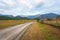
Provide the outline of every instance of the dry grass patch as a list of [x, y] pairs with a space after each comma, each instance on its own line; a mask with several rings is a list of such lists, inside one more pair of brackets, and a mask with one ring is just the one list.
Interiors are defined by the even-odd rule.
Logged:
[[60, 30], [48, 25], [43, 24], [39, 23], [38, 25], [40, 26], [40, 32], [41, 30], [43, 40], [60, 40]]
[[55, 28], [48, 25], [43, 24], [35, 22], [34, 22], [25, 33], [20, 40], [60, 40], [60, 30]]
[[38, 22], [34, 22], [25, 33], [20, 40], [42, 40], [41, 34], [37, 23]]
[[9, 27], [20, 24], [28, 22], [31, 22], [31, 20], [0, 20], [0, 29], [6, 28]]

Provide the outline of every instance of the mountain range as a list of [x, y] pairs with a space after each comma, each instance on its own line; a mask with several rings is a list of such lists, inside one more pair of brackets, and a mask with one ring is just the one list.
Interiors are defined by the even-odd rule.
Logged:
[[53, 13], [47, 13], [49, 14], [44, 14], [39, 16], [38, 18], [43, 19], [52, 19], [57, 17], [58, 16], [60, 15]]
[[52, 19], [57, 17], [58, 15], [59, 14], [51, 13], [47, 13], [45, 14], [41, 14], [40, 16], [40, 14], [32, 16], [28, 16], [27, 18], [29, 18], [34, 19], [32, 18], [39, 19]]
[[52, 19], [57, 17], [58, 15], [59, 14], [51, 13], [46, 13], [48, 14], [44, 14], [40, 15], [41, 14], [30, 16], [25, 17], [19, 16], [20, 15], [13, 17], [15, 16], [10, 15], [6, 15], [0, 14], [0, 20], [17, 20], [28, 19]]
[[29, 18], [19, 16], [13, 17], [15, 16], [9, 15], [4, 15], [0, 14], [0, 20], [18, 20], [27, 19]]

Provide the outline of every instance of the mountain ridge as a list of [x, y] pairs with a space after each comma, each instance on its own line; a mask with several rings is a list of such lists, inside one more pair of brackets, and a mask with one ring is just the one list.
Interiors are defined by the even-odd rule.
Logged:
[[52, 19], [57, 17], [58, 15], [59, 14], [51, 13], [46, 13], [48, 14], [43, 14], [39, 15], [41, 14], [31, 16], [23, 17], [19, 15], [15, 16], [11, 15], [6, 15], [0, 14], [0, 20], [2, 20], [7, 19], [5, 20], [10, 19], [16, 19], [14, 20], [18, 19], [16, 20], [27, 19]]

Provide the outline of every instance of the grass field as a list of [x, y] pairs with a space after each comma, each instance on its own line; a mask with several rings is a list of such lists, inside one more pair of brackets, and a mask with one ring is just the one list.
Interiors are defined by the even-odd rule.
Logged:
[[25, 33], [20, 40], [60, 40], [60, 30], [48, 25], [35, 22], [36, 23], [33, 23]]
[[40, 30], [42, 33], [43, 40], [60, 40], [60, 34], [59, 30], [51, 26], [39, 23], [37, 24], [40, 26]]
[[46, 23], [52, 24], [57, 26], [57, 22], [60, 27], [60, 21], [55, 22], [57, 21], [46, 21]]
[[31, 20], [0, 20], [0, 29], [6, 28], [9, 27], [20, 24], [28, 22], [31, 22]]
[[44, 23], [54, 26], [58, 28], [60, 28], [60, 21], [44, 21]]
[[[44, 24], [39, 23], [33, 20], [0, 20], [0, 29], [6, 28], [16, 25], [28, 22], [35, 22], [31, 25], [30, 26], [26, 32], [25, 33], [20, 40], [60, 40], [60, 30], [52, 26], [51, 26]], [[54, 21], [49, 21], [45, 23], [49, 23], [53, 25], [57, 22]], [[59, 23], [60, 23], [60, 22], [59, 21]]]

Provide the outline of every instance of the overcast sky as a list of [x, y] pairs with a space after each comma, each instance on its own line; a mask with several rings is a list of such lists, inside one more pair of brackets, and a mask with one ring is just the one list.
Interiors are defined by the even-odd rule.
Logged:
[[25, 16], [32, 15], [40, 14], [51, 13], [55, 13], [60, 14], [60, 0], [0, 0], [0, 14], [15, 15], [13, 16], [20, 15], [27, 15]]

